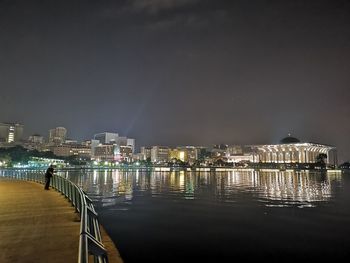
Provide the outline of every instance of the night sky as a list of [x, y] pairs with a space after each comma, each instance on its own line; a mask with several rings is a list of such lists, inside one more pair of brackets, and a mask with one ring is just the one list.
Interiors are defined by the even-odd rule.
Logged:
[[19, 122], [25, 125], [25, 136], [37, 133], [47, 136], [48, 129], [58, 126], [67, 127], [69, 138], [90, 139], [96, 132], [113, 131], [136, 139], [138, 145], [211, 145], [216, 143], [245, 144], [276, 143], [289, 132], [303, 141], [313, 141], [337, 146], [341, 162], [350, 159], [350, 1], [322, 0], [306, 1], [162, 0], [28, 1], [0, 0], [0, 122]]

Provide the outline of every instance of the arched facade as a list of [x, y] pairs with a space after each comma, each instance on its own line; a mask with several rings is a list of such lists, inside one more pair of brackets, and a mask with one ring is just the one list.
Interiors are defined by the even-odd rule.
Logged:
[[313, 143], [302, 143], [297, 143], [280, 144], [266, 145], [255, 145], [251, 146], [253, 153], [253, 159], [256, 163], [260, 162], [267, 163], [315, 163], [318, 155], [321, 154], [326, 154], [327, 156], [326, 162], [330, 164], [330, 152], [336, 149], [335, 147], [331, 146]]

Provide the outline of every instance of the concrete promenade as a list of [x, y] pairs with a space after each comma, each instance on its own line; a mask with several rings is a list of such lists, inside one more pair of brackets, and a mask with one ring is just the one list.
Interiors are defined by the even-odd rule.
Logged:
[[[0, 179], [0, 262], [4, 263], [11, 262], [72, 262], [76, 263], [78, 260], [78, 254], [80, 223], [79, 214], [75, 213], [74, 209], [64, 196], [52, 189], [45, 191], [43, 185], [33, 182]], [[110, 257], [110, 262], [122, 262], [118, 252], [112, 242], [107, 242], [110, 240], [107, 234], [102, 231], [103, 241], [107, 241], [106, 247]]]

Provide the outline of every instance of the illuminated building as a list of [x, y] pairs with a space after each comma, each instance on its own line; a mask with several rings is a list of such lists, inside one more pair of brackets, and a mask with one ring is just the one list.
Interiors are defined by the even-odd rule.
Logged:
[[317, 143], [305, 142], [301, 142], [297, 139], [293, 137], [289, 136], [281, 140], [279, 144], [263, 145], [253, 145], [249, 147], [252, 149], [253, 158], [253, 162], [258, 163], [258, 162], [267, 163], [315, 163], [317, 157], [321, 154], [326, 154], [327, 158], [325, 159], [326, 163], [330, 163], [330, 156], [332, 153], [334, 161], [336, 158], [336, 148], [332, 146]]
[[50, 165], [53, 164], [57, 166], [58, 167], [62, 167], [66, 166], [65, 161], [60, 159], [45, 158], [39, 157], [31, 157], [29, 161], [28, 160], [28, 165], [29, 167], [38, 168], [46, 168]]
[[131, 162], [133, 159], [133, 147], [131, 146], [120, 146], [119, 149], [119, 160], [116, 161], [122, 161]]
[[16, 123], [0, 123], [0, 141], [8, 143], [20, 142], [22, 138], [23, 132], [23, 125]]
[[154, 163], [165, 163], [169, 161], [169, 148], [164, 146], [153, 146], [151, 149], [151, 161]]
[[126, 145], [131, 147], [132, 149], [133, 154], [135, 151], [135, 139], [129, 138], [127, 138], [127, 142]]
[[141, 158], [140, 156], [141, 160], [143, 160], [151, 159], [151, 149], [153, 148], [149, 147], [141, 147], [141, 154], [140, 152]]
[[115, 144], [100, 144], [94, 148], [94, 158], [95, 160], [104, 161], [110, 161], [121, 162], [125, 161], [129, 162], [132, 161], [133, 154], [133, 150], [131, 146], [126, 146]]
[[83, 157], [91, 158], [91, 147], [80, 144], [76, 144], [71, 146], [70, 155], [76, 156]]
[[225, 157], [227, 158], [227, 162], [233, 163], [248, 162], [254, 162], [254, 155], [252, 154], [229, 154]]
[[197, 151], [196, 147], [192, 146], [180, 146], [182, 147], [178, 147], [175, 149], [169, 150], [169, 159], [171, 160], [175, 159], [192, 164], [197, 160]]
[[[98, 141], [100, 145], [101, 144], [113, 144], [121, 146], [129, 146], [132, 148], [132, 152], [134, 152], [135, 148], [135, 139], [125, 137], [121, 136], [120, 137], [118, 133], [105, 132], [97, 134], [94, 135], [94, 139], [91, 141]], [[94, 148], [96, 147], [96, 143], [92, 143], [92, 150], [94, 153]]]
[[65, 142], [67, 133], [67, 129], [63, 127], [57, 127], [53, 129], [50, 129], [49, 132], [49, 143], [57, 144], [61, 144]]
[[183, 146], [181, 147], [177, 147], [178, 150], [185, 152], [185, 157], [187, 154], [187, 158], [186, 162], [190, 163], [188, 164], [193, 164], [197, 159], [198, 161], [198, 152], [196, 147], [192, 146]]
[[111, 144], [100, 144], [94, 148], [94, 158], [95, 160], [114, 161], [114, 156], [115, 145]]
[[169, 150], [169, 159], [171, 160], [175, 160], [173, 159], [179, 160], [183, 162], [188, 162], [188, 155], [187, 151], [176, 149], [173, 149]]

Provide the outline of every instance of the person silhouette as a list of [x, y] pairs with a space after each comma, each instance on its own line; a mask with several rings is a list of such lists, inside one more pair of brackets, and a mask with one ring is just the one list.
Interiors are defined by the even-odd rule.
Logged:
[[54, 171], [54, 166], [51, 164], [46, 171], [45, 176], [45, 185], [44, 189], [46, 190], [49, 190], [50, 180], [53, 175]]

